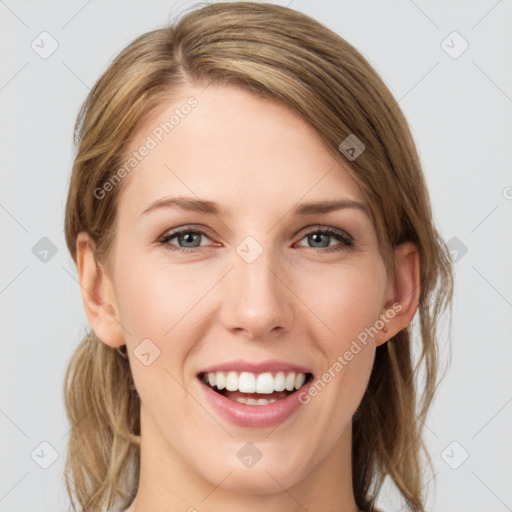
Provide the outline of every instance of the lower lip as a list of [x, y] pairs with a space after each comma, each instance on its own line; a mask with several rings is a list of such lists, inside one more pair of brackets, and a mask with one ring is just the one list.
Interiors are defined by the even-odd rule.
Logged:
[[245, 427], [258, 428], [275, 426], [281, 423], [293, 414], [299, 407], [303, 405], [299, 398], [305, 392], [307, 392], [311, 384], [312, 380], [305, 384], [298, 390], [287, 397], [266, 405], [249, 405], [240, 403], [229, 399], [213, 390], [198, 378], [198, 380], [210, 403], [220, 416], [237, 425]]

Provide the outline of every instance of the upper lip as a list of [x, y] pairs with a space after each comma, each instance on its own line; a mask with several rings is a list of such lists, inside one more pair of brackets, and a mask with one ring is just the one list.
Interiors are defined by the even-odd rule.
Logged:
[[312, 373], [311, 370], [304, 366], [289, 362], [276, 360], [270, 360], [258, 362], [242, 360], [235, 360], [213, 365], [203, 369], [197, 374], [206, 373], [211, 373], [219, 371], [231, 371], [242, 372], [244, 371], [259, 374], [257, 373], [284, 371], [307, 374], [308, 373]]

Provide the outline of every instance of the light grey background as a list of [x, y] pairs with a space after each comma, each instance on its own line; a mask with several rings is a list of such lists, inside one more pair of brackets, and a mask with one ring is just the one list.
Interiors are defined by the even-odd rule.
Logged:
[[[452, 330], [453, 361], [426, 424], [426, 439], [435, 463], [436, 477], [425, 486], [430, 511], [512, 511], [512, 236], [512, 68], [512, 1], [322, 1], [289, 0], [277, 2], [313, 16], [344, 37], [368, 58], [393, 92], [410, 123], [418, 145], [440, 232], [457, 253], [456, 292]], [[155, 1], [0, 1], [1, 72], [0, 76], [1, 132], [1, 193], [0, 197], [1, 247], [0, 302], [1, 306], [0, 512], [64, 511], [68, 506], [62, 475], [69, 426], [64, 413], [62, 394], [64, 371], [86, 325], [74, 264], [66, 249], [63, 234], [64, 207], [72, 162], [72, 128], [79, 106], [112, 57], [137, 35], [166, 23], [170, 15], [192, 5], [187, 2]], [[380, 502], [386, 512], [399, 511], [403, 504], [391, 487], [386, 487]], [[58, 252], [44, 256], [41, 239], [47, 236]], [[59, 46], [46, 60], [37, 53], [51, 50], [52, 38]], [[459, 57], [464, 44], [455, 31], [470, 45]], [[46, 470], [40, 466], [52, 463], [53, 449], [57, 458]]]

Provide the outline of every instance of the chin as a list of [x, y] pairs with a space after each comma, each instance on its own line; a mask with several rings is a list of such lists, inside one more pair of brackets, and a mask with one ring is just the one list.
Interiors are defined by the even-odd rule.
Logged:
[[241, 469], [234, 470], [224, 482], [220, 486], [227, 491], [234, 492], [239, 492], [240, 494], [269, 495], [280, 492], [295, 485], [299, 481], [300, 477], [294, 469], [288, 468], [279, 468], [275, 466], [269, 469], [263, 467], [259, 469], [254, 468], [245, 470]]
[[[221, 475], [230, 475], [220, 484], [223, 489], [244, 494], [264, 495], [282, 492], [283, 488], [290, 488], [297, 484], [304, 478], [308, 464], [305, 460], [300, 461], [295, 459], [290, 451], [283, 455], [279, 453], [264, 453], [270, 449], [266, 447], [261, 450], [263, 452], [260, 459], [247, 467], [236, 458], [236, 464], [227, 464], [224, 456], [220, 464], [215, 465], [216, 469], [203, 476], [217, 486]], [[303, 458], [303, 454], [299, 455]]]

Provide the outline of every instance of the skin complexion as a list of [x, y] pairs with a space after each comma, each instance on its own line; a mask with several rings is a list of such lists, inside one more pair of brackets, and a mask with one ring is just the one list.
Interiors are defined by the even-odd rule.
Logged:
[[[118, 228], [107, 266], [98, 266], [94, 258], [94, 244], [85, 232], [78, 235], [78, 270], [86, 313], [97, 336], [112, 348], [126, 344], [136, 388], [141, 398], [141, 470], [139, 490], [129, 512], [164, 511], [275, 511], [316, 510], [357, 511], [352, 492], [351, 455], [351, 419], [365, 392], [377, 347], [409, 324], [417, 308], [419, 292], [417, 247], [407, 241], [395, 249], [399, 277], [391, 282], [380, 254], [375, 230], [360, 189], [308, 124], [287, 108], [228, 85], [188, 85], [152, 112], [131, 139], [127, 154], [143, 146], [148, 136], [192, 96], [198, 103], [138, 163], [122, 185], [117, 214]], [[270, 427], [243, 426], [227, 419], [212, 405], [199, 373], [212, 366], [237, 360], [259, 363], [274, 360], [307, 368], [317, 380], [350, 347], [354, 339], [397, 303], [402, 307], [386, 322], [387, 332], [378, 331], [307, 404], [301, 404], [284, 420]], [[296, 214], [303, 203], [340, 202], [338, 209], [309, 208]], [[151, 364], [145, 365], [137, 349], [143, 341], [151, 354]], [[198, 208], [183, 199], [210, 202]], [[258, 462], [248, 464], [247, 454]], [[211, 201], [219, 206], [214, 214]]]

